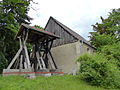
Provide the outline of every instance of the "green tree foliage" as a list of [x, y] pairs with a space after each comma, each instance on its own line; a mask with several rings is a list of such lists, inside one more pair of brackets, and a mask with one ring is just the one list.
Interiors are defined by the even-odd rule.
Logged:
[[109, 45], [104, 46], [101, 50], [101, 53], [104, 54], [107, 59], [111, 61], [114, 60], [115, 60], [118, 67], [120, 68], [120, 42], [119, 42]]
[[40, 29], [44, 30], [44, 28], [38, 25], [35, 25], [35, 27]]
[[0, 54], [0, 73], [3, 71], [1, 70], [7, 66], [7, 61], [5, 57], [1, 51]]
[[95, 23], [97, 24], [93, 25], [93, 28], [94, 32], [91, 32], [91, 36], [90, 39], [91, 37], [91, 42], [97, 49], [105, 45], [120, 41], [120, 9], [113, 9], [112, 12], [110, 12], [107, 19], [103, 19], [101, 16], [102, 23]]
[[96, 47], [97, 50], [101, 50], [102, 47], [106, 45], [110, 45], [118, 41], [114, 38], [116, 37], [114, 36], [103, 34], [95, 33], [94, 36], [94, 40], [92, 40], [92, 44]]
[[81, 64], [80, 69], [81, 74], [83, 77], [83, 79], [90, 83], [90, 84], [100, 86], [107, 88], [119, 88], [120, 90], [120, 9], [113, 9], [112, 12], [110, 12], [107, 19], [103, 19], [101, 16], [102, 23], [97, 23], [94, 25], [93, 26], [94, 32], [91, 32], [91, 42], [96, 48], [98, 53], [90, 55], [86, 54], [79, 57], [78, 60]]
[[[12, 59], [15, 54], [17, 49], [18, 49], [18, 41], [17, 43], [14, 39], [17, 32], [21, 23], [24, 23], [29, 24], [31, 19], [27, 14], [28, 14], [29, 8], [30, 0], [4, 0], [0, 1], [0, 53], [3, 53], [1, 54], [0, 54], [0, 58], [3, 62], [4, 64], [4, 60], [5, 62], [7, 58], [8, 62], [9, 63], [11, 59]], [[1, 67], [0, 67], [1, 70], [3, 68]]]

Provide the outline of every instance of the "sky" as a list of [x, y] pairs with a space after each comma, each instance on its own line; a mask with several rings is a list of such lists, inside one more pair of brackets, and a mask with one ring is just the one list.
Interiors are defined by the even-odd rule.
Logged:
[[104, 17], [102, 18], [107, 18], [108, 15], [111, 10], [114, 9], [120, 8], [120, 0], [32, 0], [36, 3], [32, 3], [30, 7], [31, 7], [29, 12], [28, 15], [34, 19], [31, 21], [32, 25], [39, 25], [43, 27], [45, 27], [46, 24], [50, 16], [51, 16], [59, 21], [70, 28], [74, 31], [76, 32], [86, 39], [89, 40], [88, 36], [90, 35], [89, 32], [93, 32], [91, 24], [92, 25], [93, 25], [97, 22], [101, 23], [100, 16]]

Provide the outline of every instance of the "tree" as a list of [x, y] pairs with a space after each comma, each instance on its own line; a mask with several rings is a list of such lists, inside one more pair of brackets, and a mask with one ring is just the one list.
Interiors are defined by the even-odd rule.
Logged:
[[44, 28], [38, 25], [34, 25], [34, 27], [44, 30]]
[[110, 12], [107, 19], [103, 19], [101, 16], [102, 23], [97, 23], [94, 25], [92, 25], [93, 27], [94, 32], [91, 32], [91, 37], [90, 35], [91, 41], [91, 42], [97, 49], [102, 47], [103, 46], [109, 44], [107, 45], [120, 41], [120, 8], [118, 9], [113, 9], [112, 12]]
[[94, 45], [95, 46], [97, 50], [96, 53], [93, 54], [83, 55], [78, 58], [78, 62], [79, 60], [81, 64], [80, 67], [81, 71], [81, 75], [83, 75], [83, 79], [84, 79], [91, 84], [104, 87], [107, 88], [120, 88], [120, 75], [119, 77], [120, 71], [120, 9], [113, 9], [112, 12], [109, 13], [108, 18], [105, 19], [101, 17], [102, 22], [101, 23], [97, 23], [94, 25], [92, 25], [93, 27], [94, 32], [91, 32], [91, 37], [90, 37], [92, 45]]
[[[27, 14], [28, 14], [30, 2], [32, 0], [4, 0], [0, 1], [0, 53], [3, 53], [1, 54], [0, 55], [1, 58], [2, 56], [4, 60], [2, 60], [5, 66], [7, 65], [5, 63], [7, 58], [9, 64], [9, 62], [10, 62], [16, 52], [16, 51], [18, 48], [19, 47], [18, 42], [15, 41], [14, 38], [18, 30], [21, 23], [29, 24], [31, 19]], [[2, 65], [1, 63], [0, 66]], [[1, 67], [0, 69], [2, 69]]]

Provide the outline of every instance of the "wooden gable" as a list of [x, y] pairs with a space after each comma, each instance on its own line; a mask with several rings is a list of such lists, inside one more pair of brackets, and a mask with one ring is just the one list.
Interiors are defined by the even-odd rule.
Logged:
[[71, 36], [71, 32], [70, 34], [67, 30], [64, 29], [66, 28], [62, 27], [59, 23], [58, 24], [56, 20], [51, 17], [50, 18], [45, 28], [45, 30], [55, 34], [56, 35], [60, 37], [60, 39], [59, 40], [55, 40], [53, 44], [54, 48], [56, 46], [60, 46], [61, 45], [70, 43], [78, 41], [78, 39], [72, 35]]

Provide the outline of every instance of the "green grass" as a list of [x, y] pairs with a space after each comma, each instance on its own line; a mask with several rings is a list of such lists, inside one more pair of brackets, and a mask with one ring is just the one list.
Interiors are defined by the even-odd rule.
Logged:
[[1, 77], [0, 75], [0, 90], [104, 90], [104, 89], [97, 87], [88, 85], [87, 83], [81, 80], [79, 76], [65, 75], [63, 76], [59, 76], [43, 77], [38, 77], [34, 79], [27, 79], [21, 76], [15, 76]]

